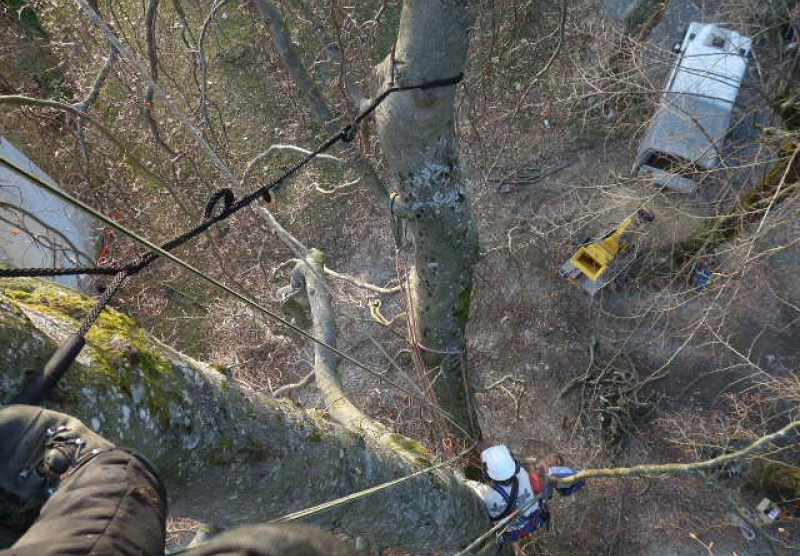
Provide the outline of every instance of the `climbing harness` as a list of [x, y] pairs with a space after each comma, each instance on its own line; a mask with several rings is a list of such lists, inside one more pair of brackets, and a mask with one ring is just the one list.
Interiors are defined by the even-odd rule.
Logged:
[[[530, 535], [545, 525], [549, 522], [549, 514], [545, 502], [545, 497], [543, 491], [537, 492], [532, 488], [534, 498], [541, 496], [539, 506], [527, 515], [523, 512], [514, 512], [518, 502], [519, 488], [519, 481], [517, 476], [520, 470], [520, 464], [517, 461], [514, 476], [507, 481], [496, 481], [491, 484], [492, 489], [500, 495], [506, 504], [504, 511], [495, 516], [489, 516], [492, 522], [500, 521], [514, 513], [519, 517], [509, 523], [509, 527], [497, 536], [498, 543], [515, 542]], [[503, 488], [503, 484], [510, 484], [511, 488], [509, 493]], [[511, 524], [516, 527], [510, 529]]]
[[[494, 525], [487, 531], [478, 537], [465, 548], [454, 555], [456, 556], [472, 556], [475, 548], [484, 544], [487, 540], [493, 536], [500, 537], [508, 528], [517, 515], [525, 512], [534, 507], [535, 504], [539, 504], [543, 498], [541, 495], [535, 495], [532, 499], [514, 512]], [[481, 554], [496, 545], [488, 543], [476, 554]]]
[[505, 489], [500, 484], [494, 483], [491, 484], [492, 489], [500, 495], [506, 504], [506, 508], [501, 513], [496, 516], [490, 516], [491, 521], [495, 522], [503, 519], [509, 515], [514, 511], [517, 501], [519, 489], [519, 481], [516, 475], [510, 480], [511, 486], [510, 493], [506, 493]]
[[[114, 274], [113, 278], [93, 309], [86, 318], [77, 334], [72, 335], [53, 355], [41, 372], [32, 376], [13, 400], [14, 403], [40, 404], [49, 390], [54, 387], [79, 354], [85, 344], [85, 335], [99, 317], [103, 309], [128, 276], [135, 275], [162, 256], [178, 261], [175, 257], [170, 257], [168, 252], [199, 236], [217, 223], [231, 216], [259, 199], [270, 201], [269, 191], [295, 174], [307, 164], [340, 141], [351, 142], [360, 123], [372, 113], [390, 95], [396, 92], [412, 90], [423, 90], [455, 85], [463, 79], [463, 73], [453, 77], [430, 81], [416, 85], [390, 87], [382, 93], [348, 125], [270, 183], [237, 200], [230, 189], [223, 188], [214, 193], [207, 203], [202, 223], [158, 247], [140, 237], [66, 193], [52, 186], [13, 162], [0, 157], [0, 163], [67, 201], [80, 207], [148, 246], [151, 250], [141, 255], [132, 263], [123, 267], [100, 267], [0, 269], [0, 277], [47, 276], [61, 276], [81, 274]], [[265, 309], [266, 312], [287, 326], [292, 324]], [[216, 216], [212, 214], [221, 199], [224, 207]], [[184, 267], [198, 274], [203, 274], [184, 262]], [[321, 342], [311, 335], [302, 331], [312, 341]], [[247, 300], [248, 305], [259, 305]], [[240, 299], [245, 300], [244, 296], [237, 295]], [[360, 362], [358, 367], [365, 368]]]

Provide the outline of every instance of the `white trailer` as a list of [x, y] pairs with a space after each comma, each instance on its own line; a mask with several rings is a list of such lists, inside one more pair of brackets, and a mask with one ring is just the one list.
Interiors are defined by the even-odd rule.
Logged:
[[698, 179], [703, 172], [718, 166], [720, 159], [720, 149], [731, 123], [733, 109], [751, 52], [752, 40], [736, 32], [713, 25], [693, 22], [689, 27], [680, 46], [680, 55], [672, 69], [658, 108], [640, 145], [633, 167], [633, 174], [648, 178], [654, 182], [686, 193], [693, 193], [699, 185]]
[[[98, 257], [101, 227], [96, 220], [40, 187], [36, 183], [0, 163], [0, 259], [18, 268], [88, 266], [94, 265]], [[57, 188], [56, 183], [7, 139], [0, 135], [0, 157], [10, 161]], [[63, 276], [55, 279], [60, 283], [75, 288], [81, 288], [80, 276]]]

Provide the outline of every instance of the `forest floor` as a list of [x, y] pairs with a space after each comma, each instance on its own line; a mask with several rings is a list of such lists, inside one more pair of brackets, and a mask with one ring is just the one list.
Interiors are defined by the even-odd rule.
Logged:
[[[723, 437], [732, 419], [724, 393], [744, 390], [752, 384], [752, 368], [735, 364], [725, 369], [726, 354], [705, 348], [700, 337], [685, 342], [681, 335], [709, 305], [707, 301], [681, 295], [692, 283], [666, 285], [644, 275], [614, 291], [611, 287], [593, 299], [559, 278], [558, 268], [575, 248], [574, 237], [555, 229], [554, 222], [573, 223], [588, 212], [608, 210], [610, 219], [591, 218], [587, 227], [595, 234], [631, 212], [614, 204], [615, 194], [645, 199], [648, 184], [618, 177], [629, 175], [638, 136], [585, 143], [557, 119], [539, 143], [538, 166], [543, 174], [564, 168], [545, 180], [507, 195], [490, 190], [480, 197], [478, 211], [484, 243], [495, 242], [477, 270], [477, 292], [470, 330], [470, 354], [484, 385], [508, 375], [516, 380], [479, 397], [483, 430], [490, 440], [506, 442], [518, 454], [540, 456], [553, 451], [561, 452], [577, 467], [627, 466], [647, 462], [687, 461], [712, 455], [693, 439]], [[554, 529], [534, 540], [535, 554], [609, 554], [642, 555], [769, 554], [764, 540], [746, 541], [731, 510], [696, 477], [670, 477], [663, 480], [596, 480], [577, 498], [553, 503]], [[638, 381], [664, 375], [641, 389], [640, 401], [651, 404], [614, 449], [603, 445], [599, 413], [580, 401], [602, 394], [594, 384], [579, 385], [561, 397], [566, 382], [591, 371], [593, 376], [603, 373], [633, 373]], [[703, 216], [716, 192], [705, 189], [688, 201], [670, 193], [646, 203], [662, 221], [652, 233], [648, 248], [661, 253], [695, 225], [679, 217], [670, 225], [676, 205]], [[666, 53], [692, 21], [724, 22], [735, 29], [725, 18], [713, 16], [723, 2], [672, 2], [650, 34], [648, 49]], [[737, 153], [740, 164], [757, 164], [763, 174], [772, 166], [752, 150], [731, 145], [752, 145], [757, 123], [770, 124], [768, 111], [758, 110], [730, 137], [729, 148]], [[777, 373], [796, 366], [800, 349], [776, 338], [789, 336], [777, 333], [753, 358], [762, 363], [767, 355], [786, 364], [771, 366]], [[752, 66], [738, 101], [740, 111], [763, 105]], [[744, 504], [755, 505], [763, 494], [756, 489], [744, 489], [727, 482]], [[646, 71], [656, 84], [664, 81], [670, 57]], [[590, 195], [594, 186], [612, 183], [617, 180], [598, 200]], [[686, 299], [687, 306], [674, 312], [667, 309], [676, 296]], [[794, 530], [781, 539], [796, 545], [800, 531]], [[584, 198], [563, 193], [585, 187]], [[737, 184], [741, 188], [754, 186], [752, 177]], [[596, 339], [596, 353], [590, 357], [590, 347]]]
[[[489, 392], [478, 394], [482, 430], [489, 441], [507, 443], [517, 455], [540, 457], [557, 450], [576, 466], [590, 468], [694, 460], [716, 456], [735, 443], [735, 411], [725, 394], [751, 387], [752, 367], [731, 361], [724, 349], [710, 349], [705, 329], [687, 341], [685, 333], [713, 303], [696, 295], [691, 280], [671, 284], [645, 274], [591, 298], [562, 279], [557, 270], [575, 249], [580, 232], [600, 232], [629, 215], [637, 202], [655, 210], [657, 221], [646, 242], [651, 252], [661, 257], [712, 213], [716, 191], [709, 187], [688, 198], [668, 191], [655, 196], [650, 185], [628, 177], [640, 133], [620, 136], [581, 128], [569, 117], [554, 116], [546, 126], [540, 123], [525, 143], [531, 157], [511, 168], [523, 176], [535, 169], [548, 177], [530, 184], [521, 179], [483, 181], [475, 171], [472, 181], [484, 257], [476, 269], [475, 292], [468, 336], [473, 386], [479, 390], [495, 383]], [[680, 476], [657, 480], [595, 480], [578, 497], [553, 502], [554, 527], [532, 541], [532, 554], [708, 555], [713, 554], [770, 554], [763, 539], [745, 540], [734, 512], [696, 477]], [[653, 380], [641, 388], [638, 401], [646, 405], [615, 447], [607, 444], [596, 407], [599, 387], [587, 384], [560, 395], [567, 382], [588, 372], [618, 374], [628, 383]], [[664, 55], [692, 21], [714, 22], [712, 3], [671, 2], [660, 22], [652, 30], [648, 47]], [[754, 177], [738, 180], [736, 188], [752, 187], [771, 166], [767, 155], [752, 151], [757, 124], [769, 123], [769, 111], [758, 110], [732, 133], [729, 144], [739, 163], [759, 167]], [[798, 346], [784, 340], [792, 336], [792, 330], [765, 333], [748, 345], [756, 362], [780, 374], [798, 363]], [[370, 261], [381, 270], [370, 273], [379, 282], [393, 276], [376, 241], [363, 240], [349, 246], [356, 251], [336, 250], [336, 260], [346, 268]], [[740, 113], [762, 104], [755, 72], [750, 70], [738, 103]], [[754, 508], [764, 492], [722, 478], [721, 483], [741, 502]], [[646, 70], [655, 83], [663, 81], [673, 58], [668, 56]], [[402, 300], [384, 300], [384, 313], [390, 317], [405, 310]], [[780, 539], [790, 544], [800, 542], [800, 531], [789, 528]], [[350, 391], [368, 390], [364, 382], [350, 376]], [[755, 321], [769, 322], [767, 304]], [[395, 324], [395, 334], [404, 335], [403, 320]], [[351, 328], [344, 335], [358, 337], [360, 332]], [[741, 341], [750, 342], [761, 327]], [[596, 339], [595, 356], [589, 355]]]

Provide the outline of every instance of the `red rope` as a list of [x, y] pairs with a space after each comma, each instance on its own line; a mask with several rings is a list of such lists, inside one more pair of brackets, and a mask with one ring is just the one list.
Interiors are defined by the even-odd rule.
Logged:
[[[460, 364], [465, 393], [465, 401], [471, 425], [475, 431], [475, 424], [470, 399], [466, 365], [466, 356], [464, 350], [441, 350], [428, 347], [419, 340], [416, 334], [416, 324], [414, 316], [414, 309], [410, 290], [408, 265], [404, 255], [403, 260], [403, 272], [400, 268], [400, 250], [397, 248], [395, 260], [397, 276], [404, 296], [409, 325], [409, 331], [425, 388], [429, 395], [432, 402], [441, 406], [429, 375], [429, 370], [424, 360], [422, 351], [442, 355], [459, 355]], [[452, 437], [446, 437], [443, 441], [443, 447], [446, 454], [455, 453], [453, 439]], [[453, 431], [449, 423], [444, 422], [444, 427], [452, 435]]]
[[398, 278], [404, 297], [409, 324], [409, 331], [414, 349], [424, 387], [430, 397], [432, 402], [438, 404], [435, 391], [431, 382], [428, 369], [421, 352], [422, 347], [416, 336], [416, 325], [411, 297], [410, 288], [408, 284], [409, 275], [407, 262], [403, 259], [403, 269], [401, 273], [400, 264], [400, 251], [397, 249], [395, 259]]

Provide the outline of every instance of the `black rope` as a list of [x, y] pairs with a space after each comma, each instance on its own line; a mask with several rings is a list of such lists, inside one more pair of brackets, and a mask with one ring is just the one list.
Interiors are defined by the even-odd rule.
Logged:
[[89, 330], [97, 320], [102, 312], [106, 305], [116, 293], [117, 291], [128, 276], [127, 271], [121, 271], [111, 280], [97, 302], [95, 306], [92, 310], [85, 318], [78, 332], [79, 335], [85, 337]]
[[53, 277], [75, 275], [113, 275], [121, 271], [121, 268], [111, 267], [99, 267], [95, 266], [93, 267], [37, 268], [4, 268], [0, 269], [0, 277], [6, 277], [10, 278], [19, 277]]
[[229, 210], [235, 199], [233, 191], [229, 188], [222, 188], [213, 194], [207, 203], [204, 214], [204, 219], [209, 219], [213, 214], [217, 204], [221, 198], [224, 200], [224, 207], [222, 213], [223, 214]]
[[[416, 85], [390, 87], [374, 99], [367, 108], [356, 117], [354, 121], [283, 173], [280, 177], [236, 201], [233, 192], [228, 188], [223, 188], [217, 191], [210, 197], [205, 209], [203, 223], [188, 231], [161, 245], [162, 249], [169, 251], [182, 245], [206, 231], [215, 224], [230, 217], [260, 198], [271, 203], [270, 191], [292, 176], [319, 155], [324, 153], [340, 141], [349, 142], [353, 139], [359, 124], [373, 112], [390, 95], [396, 92], [412, 90], [425, 90], [458, 84], [463, 78], [463, 73], [453, 77], [431, 81]], [[29, 268], [25, 269], [0, 269], [0, 277], [30, 277], [75, 275], [80, 274], [110, 275], [125, 271], [130, 275], [135, 275], [160, 257], [157, 253], [149, 252], [139, 258], [138, 262], [122, 267]], [[224, 208], [218, 215], [212, 216], [214, 210], [220, 199], [224, 199]], [[0, 160], [13, 168], [8, 161]]]
[[[73, 275], [114, 275], [92, 310], [85, 318], [78, 332], [68, 338], [51, 357], [41, 372], [33, 374], [26, 380], [18, 394], [12, 399], [12, 403], [38, 405], [57, 383], [78, 355], [85, 344], [85, 337], [111, 299], [127, 277], [137, 274], [160, 257], [155, 251], [148, 251], [138, 257], [137, 261], [123, 267], [24, 268], [20, 269], [0, 269], [0, 277], [49, 277]], [[215, 224], [226, 219], [260, 198], [271, 203], [270, 190], [295, 174], [308, 163], [340, 141], [347, 143], [353, 142], [359, 124], [373, 112], [391, 93], [415, 89], [422, 90], [455, 85], [463, 79], [463, 73], [453, 77], [431, 81], [416, 85], [392, 87], [382, 93], [348, 125], [270, 183], [254, 191], [237, 201], [232, 190], [228, 188], [221, 188], [210, 197], [205, 208], [203, 222], [160, 246], [165, 251], [171, 251], [203, 233]], [[20, 174], [36, 182], [41, 180], [0, 156], [0, 162]], [[223, 209], [217, 215], [213, 215], [219, 200], [223, 200]]]

